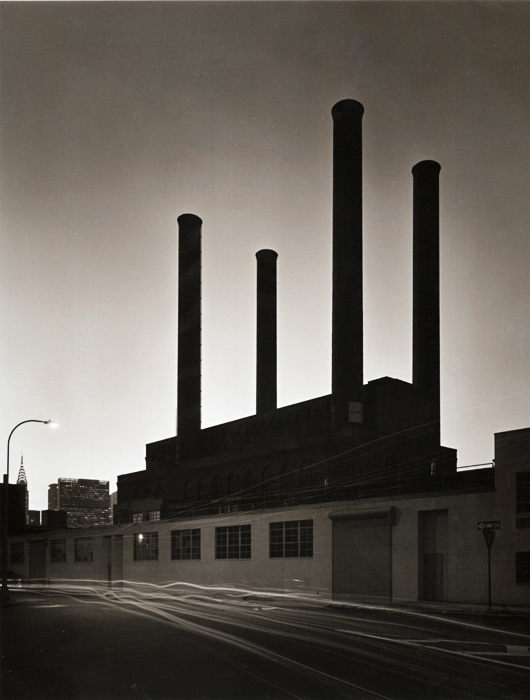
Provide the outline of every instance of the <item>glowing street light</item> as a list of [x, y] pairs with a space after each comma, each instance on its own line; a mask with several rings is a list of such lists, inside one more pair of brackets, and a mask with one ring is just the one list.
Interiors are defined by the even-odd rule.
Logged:
[[7, 468], [3, 480], [3, 497], [2, 520], [2, 581], [0, 598], [3, 605], [9, 602], [9, 592], [7, 582], [7, 578], [8, 558], [7, 554], [8, 544], [8, 501], [9, 479], [9, 458], [10, 440], [15, 430], [23, 424], [33, 422], [46, 424], [53, 428], [59, 425], [51, 420], [43, 420], [30, 419], [21, 422], [14, 427], [9, 435], [7, 443]]

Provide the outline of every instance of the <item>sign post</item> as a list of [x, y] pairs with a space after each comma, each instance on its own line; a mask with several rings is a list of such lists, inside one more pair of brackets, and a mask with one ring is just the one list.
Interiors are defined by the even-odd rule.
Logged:
[[500, 528], [500, 521], [484, 521], [478, 523], [478, 529], [482, 530], [483, 535], [488, 549], [488, 605], [490, 612], [492, 607], [491, 582], [491, 550], [495, 537], [495, 530]]

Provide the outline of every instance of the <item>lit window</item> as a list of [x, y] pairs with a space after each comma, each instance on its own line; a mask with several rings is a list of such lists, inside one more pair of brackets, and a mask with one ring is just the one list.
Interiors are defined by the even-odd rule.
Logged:
[[134, 561], [149, 560], [158, 560], [158, 532], [152, 532], [150, 533], [136, 533], [134, 536]]
[[55, 539], [51, 541], [51, 547], [50, 551], [51, 555], [51, 562], [66, 562], [66, 539]]
[[242, 525], [238, 526], [216, 527], [216, 559], [239, 559], [251, 557], [251, 525]]
[[143, 512], [135, 512], [132, 517], [133, 519], [133, 523], [139, 523], [143, 522]]
[[75, 562], [93, 562], [93, 543], [91, 537], [83, 537], [75, 539]]
[[271, 523], [269, 528], [270, 544], [270, 558], [276, 558], [303, 557], [313, 557], [313, 520], [304, 520], [302, 521], [291, 521]]
[[160, 510], [154, 510], [150, 511], [146, 511], [146, 519], [149, 521], [159, 521], [160, 519]]
[[171, 532], [171, 558], [174, 560], [197, 559], [201, 559], [201, 533], [200, 529], [188, 529], [186, 530], [177, 530]]

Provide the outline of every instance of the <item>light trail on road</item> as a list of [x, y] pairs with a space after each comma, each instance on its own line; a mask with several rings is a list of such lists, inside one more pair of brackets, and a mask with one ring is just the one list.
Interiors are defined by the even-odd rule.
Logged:
[[[279, 592], [223, 586], [205, 587], [183, 583], [170, 583], [162, 586], [124, 581], [121, 588], [104, 588], [104, 582], [65, 580], [33, 592], [42, 594], [61, 593], [86, 606], [103, 606], [162, 624], [191, 635], [197, 644], [205, 645], [219, 655], [227, 645], [233, 650], [231, 657], [222, 657], [239, 670], [271, 685], [279, 697], [310, 698], [367, 698], [421, 700], [426, 698], [495, 700], [506, 697], [526, 698], [530, 680], [530, 660], [523, 654], [508, 657], [508, 649], [530, 648], [530, 636], [454, 619], [378, 606], [357, 604], [334, 606], [334, 602], [296, 591]], [[286, 672], [272, 675], [259, 670], [264, 665], [269, 669], [282, 669]], [[487, 650], [493, 645], [505, 648], [504, 652]], [[484, 644], [484, 658], [477, 649], [476, 644]]]

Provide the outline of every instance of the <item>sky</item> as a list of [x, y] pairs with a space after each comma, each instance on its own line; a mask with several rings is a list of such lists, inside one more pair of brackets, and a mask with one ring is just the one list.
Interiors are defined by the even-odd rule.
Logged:
[[426, 158], [440, 162], [442, 444], [457, 449], [459, 467], [493, 461], [495, 432], [530, 427], [530, 80], [530, 2], [196, 2], [8, 2], [0, 3], [0, 429], [5, 441], [14, 425], [26, 419], [57, 420], [57, 431], [36, 423], [20, 426], [11, 438], [10, 479], [15, 481], [23, 454], [32, 510], [47, 509], [47, 486], [61, 477], [106, 479], [114, 492], [118, 475], [145, 468], [145, 444], [176, 435], [177, 216], [190, 211], [203, 219], [202, 353], [202, 426], [206, 427], [255, 413], [255, 360], [256, 252], [264, 247], [278, 251], [278, 405], [287, 405], [331, 392], [331, 267], [332, 105], [349, 97], [363, 103], [365, 382], [385, 375], [411, 382], [412, 316], [412, 165]]

